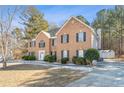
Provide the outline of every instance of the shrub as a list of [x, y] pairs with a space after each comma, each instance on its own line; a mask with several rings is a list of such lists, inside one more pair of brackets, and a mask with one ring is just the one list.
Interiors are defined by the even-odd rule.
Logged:
[[26, 56], [25, 55], [24, 60], [30, 60], [28, 58], [30, 57], [28, 56]]
[[75, 65], [76, 63], [76, 61], [78, 57], [74, 56], [72, 59], [72, 61]]
[[53, 55], [52, 58], [55, 62], [57, 60], [56, 55]]
[[49, 61], [49, 59], [51, 55], [47, 55], [44, 57], [44, 61]]
[[53, 62], [57, 61], [56, 60], [56, 56], [54, 55], [47, 55], [44, 57], [44, 61]]
[[76, 64], [85, 65], [87, 65], [86, 62], [85, 58], [81, 57], [78, 57], [76, 60]]
[[23, 61], [24, 60], [28, 60], [28, 56], [22, 56]]
[[22, 59], [25, 59], [26, 56], [22, 56]]
[[100, 56], [98, 50], [93, 48], [91, 48], [87, 50], [85, 54], [85, 58], [91, 62], [91, 64], [93, 60], [98, 60]]
[[61, 61], [62, 64], [66, 64], [69, 60], [68, 58], [62, 58]]
[[22, 59], [25, 60], [36, 60], [36, 58], [33, 54], [32, 56], [23, 56]]
[[72, 61], [74, 64], [87, 65], [87, 63], [86, 59], [82, 57], [78, 57], [74, 56], [72, 59]]
[[28, 55], [28, 60], [36, 60], [36, 57], [33, 55], [29, 56]]

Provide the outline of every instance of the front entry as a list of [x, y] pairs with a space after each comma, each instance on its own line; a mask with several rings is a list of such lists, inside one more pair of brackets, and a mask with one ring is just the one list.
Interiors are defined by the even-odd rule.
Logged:
[[41, 50], [40, 52], [39, 50], [39, 60], [44, 60], [45, 54], [45, 50]]

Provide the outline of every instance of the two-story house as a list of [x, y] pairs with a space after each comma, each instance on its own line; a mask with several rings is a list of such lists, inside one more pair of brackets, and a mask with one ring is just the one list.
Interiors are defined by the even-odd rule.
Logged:
[[89, 26], [83, 22], [78, 19], [74, 17], [72, 17], [68, 19], [63, 26], [55, 31], [53, 32], [56, 32], [55, 35], [51, 35], [51, 33], [46, 32], [42, 31], [38, 34], [36, 38], [30, 41], [28, 45], [28, 54], [30, 55], [34, 54], [37, 58], [39, 60], [43, 60], [45, 55], [49, 54], [56, 55], [56, 56], [58, 60], [65, 57], [69, 57], [70, 62], [73, 57], [74, 56], [78, 56], [83, 57], [85, 52], [88, 48], [98, 48], [97, 36], [93, 29]]

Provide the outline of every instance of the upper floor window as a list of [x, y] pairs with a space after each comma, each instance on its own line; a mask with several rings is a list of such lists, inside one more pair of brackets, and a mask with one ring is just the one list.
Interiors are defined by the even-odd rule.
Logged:
[[51, 45], [54, 46], [55, 46], [56, 40], [55, 39], [51, 39]]
[[45, 47], [45, 43], [42, 39], [39, 43], [39, 48], [44, 48]]
[[30, 43], [30, 47], [35, 47], [36, 45], [36, 41], [31, 41]]
[[61, 35], [61, 43], [68, 43], [69, 41], [69, 35], [67, 34], [63, 34], [65, 35]]
[[86, 41], [86, 32], [78, 32], [80, 33], [76, 33], [76, 41], [78, 42], [82, 42]]

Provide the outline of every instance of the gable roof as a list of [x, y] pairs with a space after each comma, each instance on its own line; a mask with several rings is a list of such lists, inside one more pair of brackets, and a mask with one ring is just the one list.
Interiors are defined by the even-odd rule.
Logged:
[[87, 27], [87, 28], [91, 29], [91, 30], [95, 35], [94, 29], [86, 24], [87, 23], [82, 22], [82, 21], [75, 17], [70, 17], [65, 23], [59, 30], [56, 34], [57, 35], [65, 26], [72, 18], [76, 20]]
[[48, 37], [49, 39], [51, 37], [49, 33], [44, 31], [40, 31], [42, 32], [39, 32], [35, 39], [36, 40], [41, 33], [42, 33]]
[[52, 29], [47, 32], [43, 31], [39, 32], [35, 39], [36, 40], [38, 38], [39, 34], [43, 33], [45, 35], [49, 38], [53, 38], [52, 37], [54, 38], [64, 27], [72, 18], [76, 20], [87, 27], [87, 28], [91, 29], [91, 30], [97, 39], [97, 35], [93, 28], [88, 25], [77, 18], [72, 16], [73, 17], [71, 17], [63, 24], [64, 25], [59, 28]]

